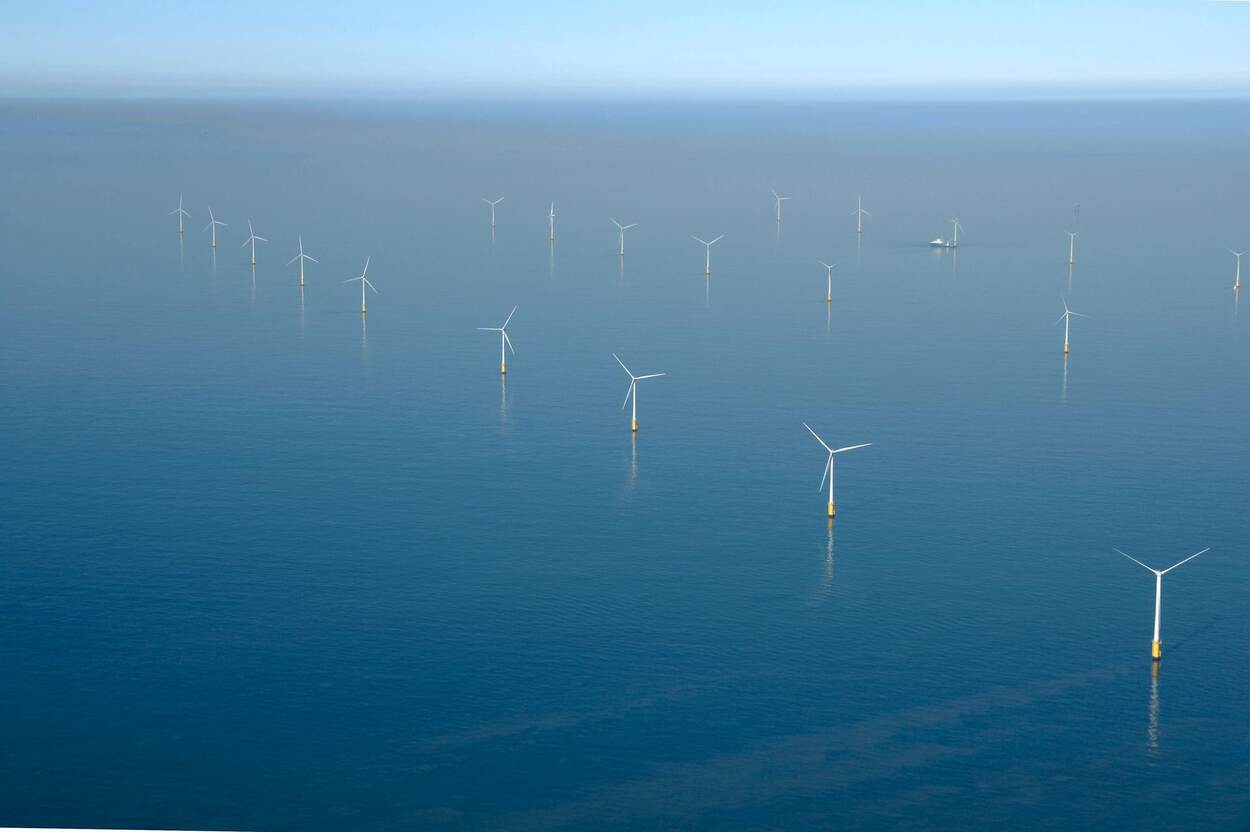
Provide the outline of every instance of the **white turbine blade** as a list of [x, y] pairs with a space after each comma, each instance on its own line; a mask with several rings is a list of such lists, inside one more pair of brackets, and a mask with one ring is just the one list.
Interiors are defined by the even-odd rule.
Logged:
[[1148, 566], [1140, 561], [1117, 548], [1113, 547], [1113, 550], [1137, 564], [1156, 574], [1162, 574], [1157, 570]]
[[717, 242], [722, 239], [725, 235], [722, 234], [717, 237], [708, 243], [709, 246], [716, 243]]
[[623, 229], [622, 225], [613, 218], [610, 218], [610, 220], [618, 229], [623, 230]]
[[1173, 565], [1164, 569], [1159, 572], [1160, 575], [1164, 574], [1205, 553], [1210, 550], [1209, 547], [1196, 553]]
[[1069, 314], [1073, 316], [1080, 317], [1090, 317], [1087, 315], [1082, 313], [1070, 312]]
[[827, 269], [832, 270], [830, 269], [836, 268], [836, 264], [829, 264], [822, 260], [818, 260], [819, 263]]
[[630, 396], [633, 392], [635, 383], [631, 375], [631, 380], [630, 384], [627, 389], [627, 394], [625, 398], [621, 407], [622, 411], [629, 402]]
[[251, 236], [249, 238], [244, 240], [240, 247], [246, 247], [252, 240]]
[[367, 270], [370, 264], [371, 256], [368, 256], [364, 265], [362, 272], [362, 277], [367, 274]]
[[1061, 322], [1067, 317], [1069, 313], [1065, 313], [1058, 318], [1055, 323], [1056, 324], [1057, 324]]
[[614, 358], [622, 368], [630, 377], [632, 383], [633, 376], [632, 372], [627, 368], [615, 353], [612, 354]]
[[482, 201], [487, 204], [493, 204], [490, 200], [486, 198], [482, 198]]
[[778, 197], [778, 201], [784, 201], [792, 199], [792, 197], [786, 196], [784, 197]]
[[378, 291], [374, 285], [365, 277], [362, 274], [361, 279], [370, 289], [376, 293], [378, 293]]
[[828, 452], [833, 453], [833, 449], [828, 446], [818, 434], [805, 422], [803, 422], [804, 427], [807, 429]]
[[818, 487], [818, 491], [823, 490], [826, 479], [829, 475], [833, 460], [833, 456], [831, 453], [827, 459], [826, 465], [822, 474], [822, 479]]
[[639, 224], [637, 223], [632, 223], [623, 227], [622, 230], [627, 230], [631, 228], [635, 227]]
[[505, 343], [509, 350], [515, 355], [515, 350], [509, 336], [506, 331], [501, 329], [502, 336]]
[[477, 327], [476, 329], [480, 331], [492, 331], [497, 332], [502, 330], [498, 327]]
[[210, 223], [205, 226], [203, 230], [206, 231], [210, 229], [213, 225], [215, 221], [210, 221]]
[[254, 238], [258, 241], [269, 242], [268, 238], [264, 238], [258, 236]]
[[289, 265], [295, 262], [300, 259], [303, 255], [301, 254], [297, 254], [296, 256], [292, 258], [288, 261], [287, 265]]
[[704, 246], [710, 245], [708, 242], [696, 236], [692, 235], [691, 235], [693, 240], [694, 239], [702, 244], [706, 245]]
[[316, 259], [310, 256], [301, 254], [302, 257], [307, 260], [315, 263], [319, 263], [320, 262]]
[[513, 310], [509, 314], [500, 328], [505, 329], [517, 310], [518, 307], [514, 306]]
[[833, 450], [831, 453], [836, 454], [844, 452], [851, 450], [870, 446], [873, 443], [864, 443], [845, 447]]
[[342, 281], [340, 281], [344, 283], [353, 282], [363, 279], [360, 277], [354, 277], [356, 278], [352, 278], [346, 279]]
[[651, 374], [641, 375], [633, 378], [635, 381], [645, 379], [659, 377], [666, 375], [666, 373], [655, 373]]
[[870, 216], [871, 218], [872, 214], [866, 210], [862, 209], [860, 209], [864, 215]]

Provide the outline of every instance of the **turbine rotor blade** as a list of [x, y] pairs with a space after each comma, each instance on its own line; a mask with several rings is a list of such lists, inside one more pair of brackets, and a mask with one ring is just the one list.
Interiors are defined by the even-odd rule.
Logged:
[[804, 427], [807, 429], [828, 452], [833, 453], [833, 449], [828, 446], [818, 434], [805, 422], [803, 422]]
[[518, 307], [514, 306], [513, 310], [510, 312], [502, 326], [501, 329], [505, 329], [515, 313]]
[[631, 375], [631, 380], [630, 384], [627, 389], [627, 394], [625, 398], [621, 407], [622, 411], [628, 403], [631, 395], [633, 394], [635, 382]]
[[1157, 575], [1162, 573], [1148, 566], [1140, 561], [1117, 548], [1113, 547], [1113, 551], [1118, 553], [1137, 564]]
[[1160, 575], [1164, 574], [1205, 553], [1211, 550], [1209, 546], [1200, 551], [1171, 566], [1164, 569], [1159, 572]]
[[827, 459], [826, 465], [822, 474], [822, 479], [818, 487], [818, 491], [823, 489], [826, 479], [829, 475], [833, 461], [832, 452]]
[[623, 363], [615, 353], [612, 353], [614, 358], [631, 379], [632, 384], [633, 375], [629, 369]]
[[873, 443], [864, 443], [856, 445], [848, 446], [830, 451], [832, 454], [836, 454], [844, 452], [851, 450], [870, 446]]

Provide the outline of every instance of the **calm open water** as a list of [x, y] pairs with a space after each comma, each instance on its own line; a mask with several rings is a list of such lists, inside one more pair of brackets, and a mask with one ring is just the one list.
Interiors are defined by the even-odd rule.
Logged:
[[[1249, 308], [1238, 316], [1229, 248], [1249, 248], [1250, 103], [415, 105], [411, 104], [0, 103], [0, 548], [0, 825], [149, 826], [267, 830], [552, 829], [1246, 829], [1250, 824]], [[1213, 550], [1164, 579], [1164, 658], [1155, 677], [1149, 659], [1154, 579], [1110, 547], [1163, 567], [1207, 545]], [[817, 488], [825, 456], [800, 421], [838, 445], [875, 443], [838, 458], [836, 527]], [[641, 383], [637, 442], [619, 405], [628, 385], [611, 352], [637, 372], [669, 373]], [[509, 376], [500, 382], [496, 327], [515, 304]], [[965, 225], [958, 254], [926, 248], [957, 213]], [[376, 288], [363, 323], [355, 277], [367, 255]], [[254, 275], [241, 244], [249, 216], [264, 237]], [[302, 298], [291, 258], [300, 232], [312, 257]], [[227, 224], [214, 260], [203, 231], [209, 204]], [[1079, 312], [1064, 369], [1060, 294]], [[1078, 202], [1080, 231], [1070, 286], [1065, 235]], [[858, 245], [849, 213], [859, 192], [872, 216]], [[193, 216], [181, 241], [169, 215], [181, 191]], [[696, 241], [720, 234], [709, 282]], [[633, 223], [622, 262], [609, 216]], [[505, 196], [493, 236], [481, 197]], [[769, 186], [794, 197], [775, 224]], [[820, 258], [839, 262], [829, 306]], [[555, 246], [545, 239], [549, 200], [559, 212]]]

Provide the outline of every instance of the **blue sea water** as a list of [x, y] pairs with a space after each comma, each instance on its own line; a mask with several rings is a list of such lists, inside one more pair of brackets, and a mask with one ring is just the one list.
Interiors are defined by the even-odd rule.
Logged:
[[[505, 829], [1244, 829], [1250, 827], [1250, 563], [1247, 559], [1247, 313], [1239, 313], [1229, 248], [1250, 248], [1245, 210], [1250, 102], [411, 104], [96, 102], [0, 103], [0, 666], [0, 825], [312, 830]], [[1110, 547], [1162, 567], [1209, 545], [1212, 550], [1164, 579], [1163, 662], [1149, 661], [1154, 578]], [[817, 486], [825, 457], [803, 420], [836, 446], [874, 443], [838, 458], [836, 525]], [[637, 373], [666, 372], [640, 384], [638, 437], [620, 406], [628, 385], [613, 352]], [[496, 327], [515, 305], [508, 376], [500, 381]], [[355, 277], [367, 256], [377, 290], [362, 321]], [[302, 295], [291, 259], [298, 234], [314, 258]], [[957, 214], [964, 224], [958, 251], [927, 248]], [[203, 231], [208, 205], [228, 224], [214, 255]], [[249, 217], [263, 237], [254, 271], [241, 247]], [[1062, 355], [1061, 297], [1076, 311], [1069, 360]], [[180, 239], [170, 212], [182, 192], [193, 216]], [[860, 193], [871, 215], [859, 240], [849, 215]], [[694, 236], [718, 236], [710, 279]], [[610, 218], [633, 223], [622, 259]], [[820, 259], [838, 262], [830, 305]], [[769, 187], [792, 196], [777, 224]], [[547, 242], [547, 206], [555, 200], [558, 239]], [[496, 229], [481, 199], [502, 196]], [[1074, 268], [1064, 232], [1079, 222]]]

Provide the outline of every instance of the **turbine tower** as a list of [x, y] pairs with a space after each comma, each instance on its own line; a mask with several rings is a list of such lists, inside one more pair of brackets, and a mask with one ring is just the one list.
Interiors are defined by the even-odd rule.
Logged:
[[1069, 340], [1070, 318], [1074, 316], [1083, 317], [1089, 317], [1085, 315], [1071, 311], [1068, 307], [1065, 299], [1061, 298], [1064, 308], [1064, 312], [1056, 322], [1057, 325], [1061, 320], [1064, 324], [1064, 339], [1063, 352], [1066, 356], [1069, 352]]
[[857, 208], [851, 212], [851, 216], [856, 216], [856, 231], [857, 235], [862, 234], [862, 218], [865, 216], [872, 216], [871, 213], [862, 208], [862, 196], [857, 198]]
[[554, 201], [552, 201], [550, 205], [548, 218], [549, 222], [549, 241], [554, 241], [555, 237], [555, 218], [556, 214], [554, 208]]
[[1161, 631], [1161, 604], [1162, 578], [1164, 574], [1209, 551], [1209, 547], [1202, 550], [1162, 570], [1158, 570], [1148, 566], [1125, 552], [1113, 547], [1113, 550], [1154, 574], [1156, 578], [1154, 624], [1151, 654], [1154, 661], [1160, 661], [1162, 652]]
[[836, 264], [829, 264], [822, 260], [818, 260], [819, 263], [827, 269], [827, 303], [831, 303], [832, 299], [832, 272], [835, 267], [836, 269]]
[[638, 429], [637, 410], [637, 382], [646, 379], [664, 376], [666, 373], [655, 373], [635, 376], [614, 352], [614, 357], [629, 377], [630, 381], [626, 396], [621, 409], [632, 401], [633, 405], [631, 419], [631, 432], [636, 433]]
[[622, 225], [613, 218], [610, 218], [611, 222], [618, 228], [619, 244], [619, 256], [624, 257], [624, 247], [625, 231], [638, 225], [638, 223], [631, 223], [627, 225]]
[[1229, 248], [1229, 252], [1235, 256], [1235, 280], [1233, 288], [1235, 292], [1240, 290], [1240, 264], [1242, 255], [1246, 254], [1246, 251], [1235, 251]]
[[178, 207], [174, 210], [169, 212], [170, 215], [177, 215], [178, 219], [178, 231], [179, 235], [183, 235], [184, 231], [184, 226], [183, 222], [184, 218], [189, 219], [191, 215], [183, 209], [183, 197], [180, 193]]
[[507, 332], [507, 327], [517, 308], [518, 307], [514, 307], [500, 327], [478, 327], [477, 329], [481, 331], [495, 331], [500, 333], [501, 337], [501, 375], [506, 375], [507, 371], [506, 362], [506, 351], [511, 349], [514, 355], [515, 352]]
[[305, 261], [310, 261], [316, 263], [320, 262], [305, 253], [302, 246], [302, 234], [299, 237], [299, 253], [286, 264], [289, 265], [299, 260], [300, 270], [300, 287], [303, 288], [305, 284]]
[[254, 234], [250, 218], [248, 221], [249, 233], [249, 237], [241, 244], [241, 248], [251, 245], [251, 265], [256, 266], [256, 242], [268, 242], [267, 238], [260, 237]]
[[485, 198], [481, 200], [490, 206], [491, 214], [491, 220], [490, 224], [493, 229], [496, 225], [496, 206], [506, 198], [504, 197], [500, 197], [492, 201], [492, 200]]
[[829, 454], [820, 485], [817, 489], [823, 489], [827, 477], [829, 484], [827, 513], [829, 518], [834, 518], [836, 514], [833, 477], [834, 473], [834, 461], [835, 455], [852, 450], [869, 446], [873, 443], [866, 443], [834, 449], [829, 446], [805, 421], [804, 426]]
[[348, 283], [357, 281], [361, 281], [361, 290], [362, 294], [361, 305], [361, 313], [362, 317], [366, 315], [367, 311], [366, 298], [366, 287], [378, 293], [375, 286], [367, 279], [367, 271], [370, 261], [370, 257], [367, 257], [364, 267], [360, 276], [342, 281], [344, 283]]
[[791, 199], [791, 197], [779, 195], [776, 190], [770, 188], [775, 200], [776, 222], [779, 223], [782, 221], [782, 216], [781, 212], [782, 206], [782, 202]]
[[228, 225], [221, 221], [217, 221], [210, 206], [208, 210], [210, 217], [210, 223], [206, 226], [204, 230], [207, 231], [211, 230], [212, 234], [211, 239], [211, 247], [214, 248], [217, 246], [217, 238], [216, 229], [218, 225], [224, 227]]
[[711, 272], [710, 265], [710, 247], [723, 238], [723, 234], [710, 241], [702, 240], [704, 239], [692, 235], [693, 239], [705, 245], [706, 249], [705, 270], [705, 275], [710, 276]]
[[1069, 260], [1068, 262], [1071, 267], [1074, 263], [1074, 247], [1075, 239], [1079, 232], [1077, 231], [1067, 231], [1066, 233], [1070, 239]]

